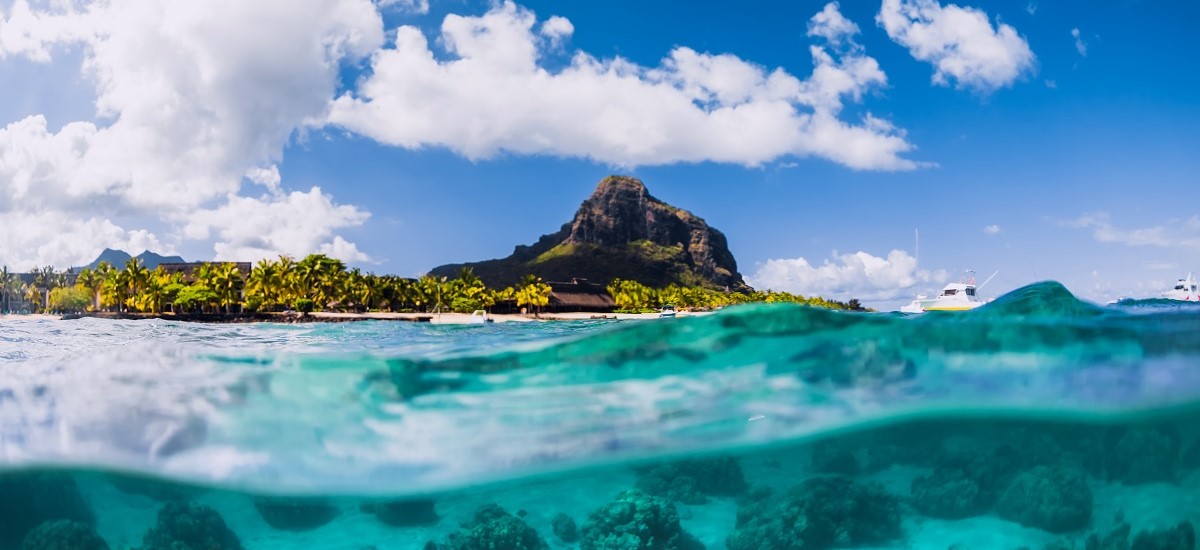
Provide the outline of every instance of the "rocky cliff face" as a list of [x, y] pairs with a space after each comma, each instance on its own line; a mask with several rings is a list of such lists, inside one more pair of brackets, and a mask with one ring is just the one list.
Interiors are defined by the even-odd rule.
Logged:
[[745, 285], [724, 235], [690, 212], [669, 205], [651, 196], [642, 181], [632, 177], [612, 176], [602, 180], [594, 192], [580, 207], [572, 221], [564, 225], [558, 232], [547, 235], [531, 246], [518, 246], [508, 258], [475, 263], [446, 265], [433, 269], [432, 274], [454, 277], [462, 267], [472, 267], [485, 282], [497, 286], [513, 284], [525, 274], [532, 273], [548, 280], [565, 280], [583, 278], [606, 284], [614, 278], [631, 279], [653, 286], [663, 286], [672, 283], [744, 290]]

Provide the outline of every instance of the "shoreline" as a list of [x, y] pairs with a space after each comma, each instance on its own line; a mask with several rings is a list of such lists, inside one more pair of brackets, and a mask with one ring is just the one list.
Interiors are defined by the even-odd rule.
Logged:
[[[282, 323], [289, 324], [326, 322], [331, 323], [378, 320], [452, 325], [481, 324], [472, 320], [472, 315], [463, 313], [411, 313], [377, 312], [356, 313], [342, 312], [314, 312], [307, 314], [292, 312], [223, 313], [180, 314], [162, 313], [158, 314], [142, 313], [88, 312], [80, 314], [57, 315], [53, 314], [0, 314], [0, 321], [15, 320], [69, 320], [83, 318], [126, 320], [162, 319], [171, 321], [225, 324], [258, 323]], [[496, 323], [520, 322], [605, 320], [638, 320], [659, 319], [659, 313], [619, 313], [563, 312], [559, 313], [546, 313], [535, 316], [530, 314], [488, 314], [487, 318]], [[714, 312], [678, 312], [679, 318], [708, 315]]]

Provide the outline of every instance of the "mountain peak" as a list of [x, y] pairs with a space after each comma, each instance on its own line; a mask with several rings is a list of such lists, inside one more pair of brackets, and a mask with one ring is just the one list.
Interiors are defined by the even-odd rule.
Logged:
[[615, 278], [635, 280], [653, 286], [665, 286], [672, 283], [695, 286], [742, 289], [746, 288], [724, 235], [690, 212], [670, 205], [652, 196], [643, 182], [635, 177], [613, 175], [601, 180], [592, 195], [582, 202], [573, 219], [556, 233], [545, 235], [531, 246], [518, 246], [508, 258], [474, 263], [439, 266], [431, 272], [436, 275], [454, 276], [462, 267], [471, 267], [480, 278], [492, 285], [512, 285], [523, 275], [532, 273], [548, 280], [568, 280], [578, 277], [605, 284]]
[[160, 263], [181, 263], [185, 261], [179, 256], [164, 256], [148, 250], [145, 250], [136, 256], [133, 256], [126, 252], [117, 249], [105, 248], [97, 258], [92, 262], [86, 265], [87, 268], [94, 269], [102, 262], [106, 262], [112, 266], [122, 270], [130, 259], [137, 258], [146, 269], [155, 269]]

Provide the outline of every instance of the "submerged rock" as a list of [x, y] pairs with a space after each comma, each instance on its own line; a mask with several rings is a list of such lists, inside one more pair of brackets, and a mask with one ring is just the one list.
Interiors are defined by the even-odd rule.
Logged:
[[944, 453], [930, 475], [916, 477], [910, 485], [913, 507], [924, 516], [944, 519], [960, 519], [985, 513], [993, 506], [1004, 488], [1015, 474], [1019, 460], [1010, 446], [1001, 446], [988, 453], [973, 451], [961, 451]]
[[30, 532], [44, 522], [56, 520], [69, 520], [85, 525], [93, 525], [94, 516], [91, 508], [80, 492], [73, 478], [69, 475], [61, 473], [12, 472], [0, 474], [0, 548], [18, 548]]
[[582, 527], [581, 550], [685, 550], [702, 549], [703, 545], [684, 531], [674, 505], [668, 500], [636, 490], [629, 490], [618, 495], [615, 500], [592, 512]]
[[463, 525], [461, 530], [451, 534], [441, 543], [431, 542], [425, 545], [426, 550], [546, 550], [550, 547], [537, 532], [520, 518], [514, 516], [495, 504], [480, 506], [476, 511], [473, 519]]
[[1196, 546], [1196, 535], [1192, 522], [1184, 521], [1174, 527], [1162, 530], [1150, 531], [1141, 531], [1134, 538], [1130, 550], [1194, 550]]
[[254, 499], [254, 506], [264, 521], [274, 529], [290, 531], [308, 531], [322, 526], [333, 520], [338, 515], [339, 510], [324, 499], [299, 498], [258, 497]]
[[1115, 432], [1110, 439], [1108, 462], [1108, 471], [1110, 479], [1129, 485], [1159, 482], [1171, 482], [1175, 480], [1181, 445], [1179, 432], [1173, 428], [1165, 426], [1156, 427], [1133, 427]]
[[440, 521], [440, 516], [436, 513], [435, 501], [427, 499], [419, 499], [415, 500], [395, 500], [375, 502], [367, 502], [360, 505], [360, 510], [373, 515], [384, 524], [395, 527], [410, 527], [434, 525]]
[[42, 523], [27, 534], [20, 550], [109, 550], [109, 545], [99, 535], [92, 526], [71, 520], [55, 520]]
[[708, 501], [708, 496], [736, 496], [745, 490], [747, 486], [740, 464], [731, 457], [707, 457], [663, 463], [652, 468], [638, 479], [637, 488], [645, 493], [692, 505], [703, 504]]
[[943, 519], [960, 519], [981, 514], [987, 510], [989, 504], [984, 498], [978, 482], [966, 474], [963, 470], [956, 468], [938, 468], [931, 475], [917, 477], [911, 483], [911, 503], [914, 509], [926, 516]]
[[839, 546], [857, 546], [882, 544], [902, 536], [899, 498], [888, 493], [877, 483], [862, 484], [843, 477], [824, 477], [810, 479], [781, 495], [773, 495], [769, 489], [753, 488], [739, 504], [736, 529], [726, 538], [728, 550], [817, 550]]
[[1010, 484], [996, 505], [996, 512], [999, 517], [1015, 522], [1027, 527], [1033, 527], [1056, 533], [1074, 531], [1084, 528], [1090, 523], [1093, 505], [1093, 496], [1083, 473], [1079, 470], [1057, 467], [1038, 466], [1019, 474]]
[[159, 510], [156, 525], [146, 532], [143, 538], [142, 550], [241, 550], [242, 546], [239, 537], [228, 528], [220, 514], [209, 507], [188, 502], [171, 502], [166, 504]]
[[570, 544], [579, 541], [579, 532], [576, 522], [569, 516], [563, 513], [558, 513], [552, 520], [552, 528], [554, 533], [562, 542]]

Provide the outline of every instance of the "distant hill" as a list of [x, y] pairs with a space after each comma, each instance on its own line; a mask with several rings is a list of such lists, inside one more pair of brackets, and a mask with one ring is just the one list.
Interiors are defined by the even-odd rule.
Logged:
[[534, 274], [551, 281], [568, 281], [572, 278], [584, 278], [604, 285], [616, 278], [634, 280], [655, 287], [677, 284], [743, 290], [748, 288], [739, 272], [724, 235], [690, 212], [667, 204], [650, 195], [643, 182], [633, 177], [611, 176], [601, 181], [592, 195], [582, 203], [574, 218], [554, 233], [543, 236], [533, 245], [516, 247], [512, 255], [506, 258], [471, 263], [442, 265], [432, 270], [432, 275], [454, 277], [464, 267], [471, 267], [484, 282], [493, 286], [507, 286], [518, 282], [525, 274]]
[[[102, 262], [107, 262], [111, 265], [118, 268], [123, 268], [127, 261], [133, 257], [129, 254], [123, 251], [106, 248], [96, 259], [84, 267], [94, 269]], [[145, 268], [153, 270], [161, 263], [180, 263], [185, 261], [181, 256], [164, 256], [147, 250], [136, 256]]]

